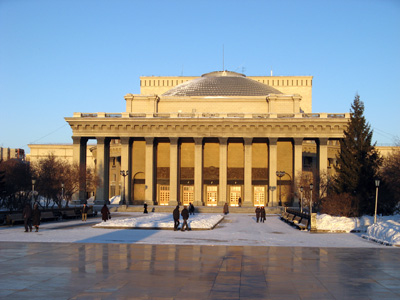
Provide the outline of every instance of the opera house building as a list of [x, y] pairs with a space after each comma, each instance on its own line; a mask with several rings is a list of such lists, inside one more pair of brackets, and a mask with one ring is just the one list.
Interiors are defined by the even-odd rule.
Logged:
[[[152, 76], [140, 78], [140, 94], [125, 94], [126, 112], [116, 113], [74, 113], [72, 117], [65, 118], [73, 131], [72, 158], [84, 171], [87, 166], [89, 157], [93, 157], [93, 161], [100, 183], [95, 192], [96, 203], [103, 203], [113, 196], [122, 194], [128, 204], [175, 205], [192, 203], [196, 206], [223, 206], [226, 202], [231, 206], [265, 206], [296, 205], [298, 200], [299, 178], [305, 174], [331, 174], [339, 146], [339, 142], [350, 118], [350, 114], [312, 113], [312, 76], [247, 76], [235, 72], [218, 71], [205, 74], [199, 77], [160, 77]], [[87, 193], [84, 181], [80, 188], [79, 198], [84, 201]]]

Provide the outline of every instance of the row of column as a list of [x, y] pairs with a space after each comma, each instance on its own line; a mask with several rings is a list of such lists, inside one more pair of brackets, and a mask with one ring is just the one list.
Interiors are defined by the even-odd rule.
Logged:
[[[96, 200], [108, 200], [109, 194], [109, 160], [110, 138], [102, 137], [97, 137], [97, 152], [96, 163], [97, 175], [101, 180], [101, 184], [97, 187], [96, 194]], [[154, 137], [145, 137], [146, 144], [145, 149], [145, 200], [149, 203], [153, 203], [156, 196], [155, 171], [154, 160], [155, 162]], [[195, 136], [194, 141], [195, 145], [194, 162], [194, 200], [197, 205], [203, 205], [203, 138]], [[179, 164], [179, 137], [170, 137], [170, 205], [177, 205], [179, 186], [178, 170]], [[243, 138], [244, 142], [244, 193], [242, 201], [244, 206], [252, 206], [253, 199], [252, 180], [252, 144], [253, 138]], [[227, 196], [227, 162], [228, 138], [222, 136], [219, 140], [219, 200], [218, 205], [222, 205], [226, 202]], [[79, 198], [84, 201], [86, 184], [84, 177], [86, 168], [86, 150], [87, 138], [73, 137], [73, 143], [74, 161], [79, 163], [81, 174]], [[128, 170], [129, 172], [127, 183], [125, 190], [125, 199], [130, 199], [132, 176], [131, 168], [132, 164], [132, 139], [128, 137], [121, 137], [121, 170]], [[277, 146], [278, 138], [268, 138], [269, 155], [268, 159], [269, 173], [269, 186], [277, 186], [277, 180], [276, 176], [278, 155], [277, 150]], [[302, 170], [302, 148], [303, 138], [293, 138], [293, 181], [296, 185], [296, 177]], [[328, 138], [320, 138], [315, 140], [317, 141], [317, 154], [319, 170], [320, 174], [326, 173], [327, 169], [328, 153]], [[269, 190], [269, 199], [276, 198], [276, 190]]]

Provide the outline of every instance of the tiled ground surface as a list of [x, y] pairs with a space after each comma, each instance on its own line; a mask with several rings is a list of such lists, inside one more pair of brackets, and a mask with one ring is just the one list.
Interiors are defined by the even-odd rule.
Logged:
[[345, 248], [238, 246], [160, 245], [112, 244], [40, 243], [2, 242], [0, 246], [0, 298], [5, 299], [258, 299], [400, 299], [400, 248]]

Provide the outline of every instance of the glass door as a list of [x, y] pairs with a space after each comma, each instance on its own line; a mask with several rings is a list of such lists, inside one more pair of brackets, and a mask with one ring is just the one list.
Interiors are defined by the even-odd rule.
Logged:
[[207, 201], [206, 205], [209, 206], [217, 206], [218, 198], [218, 187], [216, 186], [207, 186], [207, 193], [206, 191], [207, 196], [206, 201]]
[[255, 186], [254, 189], [254, 206], [265, 206], [265, 187], [263, 186]]
[[230, 206], [239, 206], [239, 198], [241, 198], [241, 186], [231, 186], [230, 189]]
[[169, 204], [170, 194], [169, 186], [167, 185], [160, 185], [159, 192], [159, 204], [162, 205], [167, 205]]
[[188, 206], [190, 202], [191, 203], [193, 204], [194, 198], [194, 186], [183, 186], [182, 203], [182, 204]]

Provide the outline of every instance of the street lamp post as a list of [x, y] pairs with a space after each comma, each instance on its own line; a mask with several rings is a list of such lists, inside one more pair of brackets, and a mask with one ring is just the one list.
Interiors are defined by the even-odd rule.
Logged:
[[63, 202], [64, 198], [64, 183], [61, 183], [62, 193], [62, 194], [61, 197], [62, 195], [61, 199]]
[[276, 189], [276, 186], [270, 186], [269, 189], [271, 192], [271, 206], [273, 207], [274, 206], [273, 203], [273, 193]]
[[122, 177], [123, 175], [123, 191], [122, 204], [124, 205], [126, 204], [125, 193], [125, 177], [129, 175], [129, 171], [128, 170], [124, 171], [126, 170], [121, 170], [120, 173]]
[[34, 193], [36, 180], [34, 179], [32, 179], [32, 192], [31, 203], [32, 201], [31, 205], [35, 204], [34, 203]]
[[311, 183], [310, 186], [310, 215], [311, 217], [312, 209], [312, 197], [313, 183]]
[[378, 178], [376, 181], [375, 179], [376, 193], [375, 205], [374, 220], [374, 225], [377, 221], [377, 211], [378, 195], [378, 189], [380, 184], [380, 180]]
[[303, 186], [300, 187], [301, 201], [300, 203], [301, 207], [301, 213], [303, 213], [303, 188], [304, 190]]
[[279, 205], [282, 206], [281, 191], [281, 179], [286, 173], [283, 171], [277, 171], [276, 174], [279, 178]]

